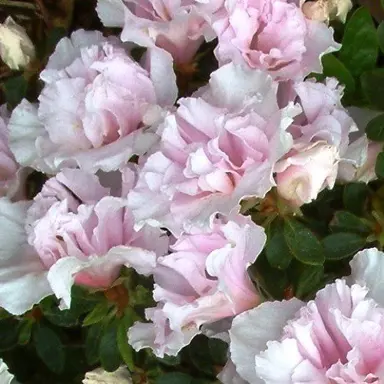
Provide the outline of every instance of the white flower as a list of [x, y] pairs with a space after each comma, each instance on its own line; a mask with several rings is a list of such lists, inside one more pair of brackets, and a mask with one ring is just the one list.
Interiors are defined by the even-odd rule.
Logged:
[[82, 382], [84, 384], [131, 384], [132, 382], [129, 375], [128, 370], [124, 367], [120, 367], [119, 369], [112, 373], [104, 371], [103, 369], [99, 368], [93, 371], [86, 373], [85, 377]]
[[0, 360], [0, 383], [3, 384], [11, 384], [12, 380], [14, 379], [14, 375], [13, 375], [8, 371], [8, 367], [1, 358]]
[[7, 17], [4, 23], [0, 25], [0, 55], [5, 64], [11, 68], [11, 69], [18, 70], [28, 65], [35, 56], [35, 48], [31, 40], [28, 36], [24, 28], [17, 24], [11, 17]]

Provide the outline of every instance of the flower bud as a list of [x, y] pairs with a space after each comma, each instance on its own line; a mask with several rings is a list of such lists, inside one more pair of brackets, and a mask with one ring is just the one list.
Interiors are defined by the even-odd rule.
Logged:
[[24, 28], [19, 25], [10, 17], [8, 17], [3, 24], [0, 24], [0, 55], [5, 64], [11, 68], [11, 69], [18, 70], [28, 65], [35, 56], [35, 49], [31, 40], [28, 36]]

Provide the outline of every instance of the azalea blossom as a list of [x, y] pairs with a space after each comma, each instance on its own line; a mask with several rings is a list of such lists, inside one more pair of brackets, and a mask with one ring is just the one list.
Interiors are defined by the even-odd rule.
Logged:
[[223, 0], [204, 1], [198, 0], [98, 0], [97, 10], [100, 18], [105, 26], [114, 27], [124, 27], [121, 36], [123, 41], [133, 42], [144, 47], [159, 47], [169, 53], [177, 64], [190, 63], [204, 39], [204, 35], [208, 33], [208, 25], [206, 21], [211, 19], [212, 15], [220, 9]]
[[384, 375], [384, 310], [383, 289], [384, 253], [372, 248], [358, 253], [351, 262], [352, 274], [347, 279], [337, 280], [318, 292], [315, 299], [306, 304], [296, 299], [280, 302], [265, 302], [258, 307], [239, 315], [234, 319], [230, 334], [230, 342], [231, 357], [239, 374], [250, 384], [268, 383], [297, 384], [305, 382], [349, 384], [380, 383]]
[[234, 64], [229, 64], [212, 73], [209, 85], [201, 89], [192, 97], [180, 99], [177, 111], [168, 115], [159, 130], [162, 137], [157, 150], [142, 162], [137, 184], [128, 196], [129, 203], [138, 221], [150, 221], [165, 226], [175, 233], [179, 233], [182, 227], [187, 229], [192, 226], [206, 227], [211, 215], [217, 212], [225, 214], [238, 210], [240, 200], [249, 196], [263, 197], [274, 186], [273, 171], [276, 162], [292, 148], [292, 136], [287, 131], [295, 116], [301, 112], [301, 108], [290, 102], [285, 108], [279, 108], [277, 100], [277, 85], [265, 73]]
[[33, 43], [23, 27], [17, 24], [10, 16], [8, 16], [3, 24], [0, 24], [0, 55], [5, 64], [14, 70], [20, 70], [29, 64], [35, 57], [35, 48]]
[[209, 231], [203, 232], [197, 228], [193, 231], [183, 234], [171, 248], [173, 252], [158, 258], [154, 274], [155, 285], [153, 295], [158, 307], [146, 309], [146, 318], [152, 323], [136, 323], [128, 332], [129, 343], [137, 350], [150, 347], [157, 356], [175, 355], [185, 346], [189, 344], [193, 337], [200, 333], [202, 325], [208, 325], [222, 319], [229, 318], [259, 304], [260, 298], [247, 273], [248, 266], [255, 261], [264, 246], [266, 238], [263, 228], [256, 225], [248, 218], [241, 216], [227, 218], [221, 217], [213, 220]]
[[341, 103], [341, 98], [343, 94], [343, 88], [339, 86], [337, 80], [332, 78], [327, 78], [325, 84], [319, 83], [311, 79], [287, 87], [283, 85], [280, 90], [280, 101], [282, 105], [286, 105], [287, 100], [294, 99], [301, 105], [303, 113], [296, 117], [289, 129], [294, 141], [292, 148], [275, 166], [277, 190], [279, 194], [294, 206], [298, 207], [315, 199], [319, 193], [326, 188], [333, 189], [339, 170], [340, 161], [346, 161], [349, 156], [350, 146], [349, 147], [350, 138], [358, 129], [354, 121]]
[[13, 111], [10, 121], [10, 144], [17, 160], [23, 165], [30, 166], [49, 173], [55, 173], [62, 168], [79, 166], [84, 169], [95, 173], [98, 169], [109, 171], [121, 168], [134, 154], [139, 155], [147, 151], [157, 140], [157, 136], [147, 127], [161, 117], [162, 107], [171, 106], [175, 100], [177, 92], [173, 70], [158, 56], [156, 51], [148, 51], [146, 58], [147, 70], [133, 60], [115, 37], [105, 38], [100, 32], [79, 30], [72, 33], [71, 37], [60, 40], [46, 67], [39, 76], [45, 85], [39, 97], [39, 103], [34, 105], [25, 100]]
[[[31, 204], [27, 202], [12, 203], [6, 199], [0, 200], [0, 223], [3, 239], [0, 243], [0, 306], [14, 314], [22, 314], [45, 297], [53, 293], [62, 300], [61, 308], [69, 308], [71, 299], [71, 288], [74, 283], [99, 289], [108, 288], [118, 276], [122, 265], [135, 268], [138, 272], [146, 275], [151, 273], [156, 261], [156, 256], [164, 254], [168, 248], [168, 237], [158, 228], [144, 227], [139, 230], [134, 229], [134, 220], [124, 198], [111, 195], [109, 189], [101, 186], [96, 176], [77, 169], [65, 169], [54, 178], [49, 179]], [[126, 187], [133, 184], [134, 174], [129, 169], [124, 172], [122, 180]]]
[[218, 37], [218, 46], [215, 53], [221, 65], [232, 61], [237, 62], [245, 62], [249, 67], [264, 70], [278, 80], [302, 80], [311, 72], [322, 72], [321, 56], [325, 54], [340, 49], [340, 45], [333, 40], [333, 29], [327, 27], [324, 23], [306, 18], [300, 7], [300, 0], [267, 0], [255, 1], [225, 0], [224, 11], [220, 12], [221, 17], [214, 21], [212, 26]]
[[11, 384], [15, 376], [8, 371], [8, 367], [2, 359], [0, 359], [0, 382], [3, 384]]
[[0, 196], [8, 195], [9, 196], [13, 196], [17, 190], [19, 183], [19, 166], [16, 161], [9, 147], [8, 116], [6, 105], [0, 106]]

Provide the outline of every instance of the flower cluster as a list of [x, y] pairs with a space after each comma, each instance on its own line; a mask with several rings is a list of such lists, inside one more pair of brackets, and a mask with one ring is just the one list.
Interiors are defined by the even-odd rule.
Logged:
[[[299, 208], [316, 200], [321, 191], [333, 188], [336, 182], [369, 182], [375, 178], [374, 164], [382, 145], [371, 143], [342, 104], [344, 87], [334, 78], [315, 79], [307, 75], [322, 72], [322, 56], [340, 49], [330, 26], [311, 12], [311, 5], [297, 0], [98, 0], [97, 12], [104, 26], [122, 28], [121, 35], [104, 37], [101, 32], [78, 30], [60, 40], [40, 76], [42, 89], [35, 104], [25, 99], [10, 112], [2, 107], [0, 121], [0, 306], [15, 316], [24, 314], [49, 295], [56, 295], [61, 310], [71, 308], [71, 289], [75, 285], [102, 292], [115, 286], [124, 267], [151, 279], [153, 306], [145, 308], [145, 317], [130, 327], [126, 341], [137, 351], [149, 347], [157, 357], [175, 356], [199, 334], [224, 338], [229, 344], [229, 361], [218, 377], [224, 383], [379, 383], [384, 376], [384, 311], [382, 295], [383, 254], [374, 248], [360, 252], [353, 258], [351, 277], [328, 284], [308, 304], [297, 299], [264, 302], [265, 294], [248, 271], [263, 253], [270, 236], [269, 222], [258, 220], [260, 212], [272, 196], [291, 216], [301, 212]], [[218, 68], [209, 74], [209, 80], [188, 95], [177, 87], [186, 67], [196, 70], [201, 50], [216, 40], [214, 52]], [[40, 191], [29, 201], [21, 191], [25, 185], [23, 174], [36, 171], [47, 174]], [[344, 20], [342, 9], [333, 4], [332, 12]], [[139, 56], [136, 47], [144, 48]]]

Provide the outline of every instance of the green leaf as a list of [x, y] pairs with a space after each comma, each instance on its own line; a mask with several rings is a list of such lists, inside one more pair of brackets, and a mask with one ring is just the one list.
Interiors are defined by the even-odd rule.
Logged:
[[17, 345], [18, 341], [18, 321], [13, 318], [8, 318], [0, 320], [0, 352], [5, 351], [11, 349]]
[[335, 214], [330, 224], [330, 228], [335, 232], [351, 232], [368, 235], [372, 230], [370, 226], [359, 217], [347, 211], [339, 211], [335, 213]]
[[324, 275], [324, 266], [317, 266], [307, 265], [301, 264], [296, 267], [296, 278], [294, 279], [296, 282], [295, 287], [296, 287], [295, 291], [295, 295], [299, 298], [304, 298], [308, 295], [317, 290], [318, 285]]
[[24, 345], [28, 344], [32, 335], [32, 330], [34, 325], [34, 321], [30, 319], [25, 319], [20, 325], [19, 329], [18, 342], [20, 345]]
[[355, 77], [366, 71], [374, 68], [376, 64], [378, 55], [378, 40], [374, 23], [368, 9], [364, 7], [361, 7], [353, 13], [346, 26], [342, 42], [342, 47], [339, 53], [339, 58]]
[[272, 224], [266, 245], [265, 250], [267, 259], [270, 265], [274, 268], [283, 270], [288, 267], [293, 257], [287, 244], [283, 231], [282, 225], [276, 221], [275, 225]]
[[360, 76], [361, 85], [363, 92], [369, 103], [371, 107], [375, 109], [384, 110], [384, 68], [378, 68], [373, 70], [365, 72]]
[[366, 131], [367, 136], [370, 140], [375, 141], [384, 141], [384, 114], [383, 114], [374, 118], [367, 124]]
[[201, 335], [197, 335], [192, 341], [187, 348], [189, 359], [192, 363], [199, 371], [204, 373], [208, 375], [213, 375], [215, 374], [213, 365], [210, 357], [210, 353], [208, 341], [208, 337]]
[[172, 356], [164, 355], [164, 358], [158, 358], [157, 356], [157, 359], [160, 363], [165, 365], [168, 366], [176, 366], [180, 364], [181, 362], [180, 355], [174, 356]]
[[322, 265], [325, 261], [323, 248], [320, 241], [317, 238], [307, 227], [293, 219], [286, 219], [284, 227], [284, 234], [288, 247], [295, 258], [304, 264], [315, 265]]
[[9, 79], [4, 82], [4, 90], [6, 101], [13, 107], [20, 103], [21, 101], [26, 95], [28, 87], [28, 83], [24, 76], [20, 74], [20, 76], [13, 77]]
[[123, 317], [119, 322], [117, 333], [117, 344], [122, 358], [124, 362], [132, 373], [135, 369], [134, 359], [133, 354], [134, 356], [134, 351], [132, 347], [128, 344], [128, 340], [127, 333], [129, 328], [133, 323], [132, 318], [127, 317]]
[[361, 215], [364, 213], [369, 191], [368, 186], [364, 183], [349, 183], [344, 187], [343, 194], [343, 202], [344, 206], [348, 211], [352, 212], [357, 215]]
[[376, 160], [375, 168], [375, 172], [378, 178], [380, 179], [384, 179], [384, 151], [383, 151], [379, 153]]
[[106, 301], [100, 303], [96, 305], [94, 309], [87, 315], [83, 321], [82, 325], [85, 326], [90, 326], [90, 325], [98, 323], [104, 320], [107, 316], [109, 312], [110, 308], [110, 304]]
[[34, 341], [36, 349], [37, 354], [47, 367], [53, 372], [59, 374], [63, 371], [65, 363], [65, 355], [64, 351], [63, 346], [60, 339], [54, 331], [46, 326], [40, 325], [35, 329], [34, 334]]
[[85, 354], [88, 364], [92, 365], [96, 364], [99, 360], [99, 353], [100, 343], [103, 331], [103, 328], [101, 324], [97, 324], [88, 328], [87, 331], [85, 343]]
[[227, 360], [228, 354], [228, 344], [222, 340], [213, 338], [209, 338], [208, 340], [208, 344], [211, 358], [214, 364], [224, 366]]
[[121, 363], [121, 358], [117, 342], [117, 325], [114, 321], [105, 331], [101, 338], [99, 349], [99, 355], [101, 364], [104, 369], [108, 372], [112, 372], [118, 369]]
[[340, 83], [345, 85], [347, 92], [352, 93], [355, 91], [356, 86], [355, 81], [351, 73], [343, 63], [333, 54], [327, 54], [322, 57], [323, 71], [323, 75], [326, 77], [336, 77]]
[[381, 22], [377, 29], [377, 33], [379, 46], [383, 54], [384, 52], [384, 22]]
[[353, 233], [341, 232], [339, 233], [332, 234], [324, 238], [322, 242], [325, 250], [325, 255], [326, 259], [332, 261], [341, 260], [350, 256], [351, 256], [364, 247], [366, 240], [365, 238]]
[[194, 378], [186, 374], [178, 372], [171, 372], [173, 373], [168, 373], [163, 375], [157, 379], [155, 384], [192, 384]]

